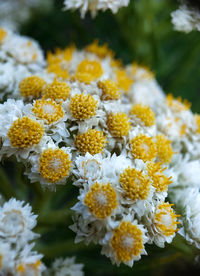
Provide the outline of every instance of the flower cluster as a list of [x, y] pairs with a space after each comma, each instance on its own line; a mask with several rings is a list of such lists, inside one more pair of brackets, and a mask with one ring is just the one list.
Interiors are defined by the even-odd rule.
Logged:
[[32, 213], [32, 210], [29, 204], [26, 204], [22, 201], [18, 201], [12, 197], [9, 201], [4, 203], [0, 208], [0, 270], [3, 275], [23, 276], [24, 275], [41, 275], [45, 268], [41, 261], [42, 255], [32, 250], [34, 246], [33, 240], [39, 236], [32, 231], [36, 224], [36, 220], [37, 216]]
[[128, 6], [130, 0], [110, 0], [104, 1], [106, 0], [64, 0], [64, 5], [65, 5], [64, 9], [66, 10], [73, 9], [71, 10], [79, 9], [81, 12], [81, 17], [84, 17], [87, 11], [90, 11], [93, 17], [96, 16], [98, 10], [106, 11], [104, 10], [110, 9], [113, 13], [117, 13], [117, 12], [120, 7]]

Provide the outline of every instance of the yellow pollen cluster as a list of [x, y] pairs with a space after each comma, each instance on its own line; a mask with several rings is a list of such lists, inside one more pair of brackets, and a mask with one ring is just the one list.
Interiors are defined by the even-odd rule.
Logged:
[[167, 191], [168, 187], [173, 181], [172, 182], [172, 177], [168, 177], [163, 174], [163, 171], [167, 168], [162, 168], [161, 165], [161, 163], [156, 163], [150, 162], [147, 166], [147, 170], [150, 178], [152, 179], [153, 183], [152, 185], [155, 187], [158, 192], [162, 192]]
[[164, 135], [161, 134], [156, 136], [156, 142], [157, 154], [157, 158], [158, 158], [160, 162], [168, 163], [172, 160], [173, 154], [174, 153], [172, 148], [171, 145], [171, 141], [167, 139]]
[[70, 105], [69, 105], [72, 115], [75, 119], [82, 120], [88, 119], [92, 117], [96, 114], [96, 112], [98, 101], [95, 100], [93, 96], [89, 95], [90, 94], [84, 95], [82, 92], [81, 94], [77, 94], [73, 97], [70, 100]]
[[195, 115], [195, 119], [197, 127], [196, 132], [199, 133], [200, 133], [200, 115], [196, 114]]
[[43, 99], [39, 99], [41, 100], [36, 100], [32, 109], [32, 110], [36, 117], [37, 117], [40, 119], [46, 120], [48, 124], [51, 124], [55, 122], [64, 117], [64, 112], [60, 104], [55, 103], [54, 101], [50, 99], [47, 100]]
[[112, 50], [109, 49], [107, 44], [105, 44], [101, 46], [99, 44], [98, 40], [95, 40], [93, 43], [87, 46], [86, 46], [85, 50], [88, 52], [95, 54], [100, 58], [105, 58], [106, 56], [110, 56], [112, 57], [114, 55], [112, 51]]
[[46, 82], [41, 78], [37, 76], [31, 76], [22, 80], [19, 85], [19, 88], [21, 96], [25, 97], [29, 97], [30, 96], [35, 98], [39, 98], [41, 96], [44, 85], [45, 87]]
[[180, 216], [174, 213], [174, 211], [171, 206], [174, 204], [164, 203], [163, 203], [159, 205], [155, 213], [155, 219], [154, 217], [155, 222], [155, 226], [160, 230], [162, 234], [166, 236], [170, 236], [174, 234], [174, 233], [178, 231], [177, 224], [179, 224], [179, 223], [176, 218]]
[[147, 137], [146, 135], [140, 134], [131, 140], [131, 152], [134, 158], [137, 159], [142, 159], [144, 162], [149, 161], [150, 161], [155, 158], [157, 153], [156, 150], [156, 144], [153, 142], [151, 137]]
[[44, 98], [48, 99], [49, 98], [55, 100], [66, 100], [68, 97], [70, 93], [70, 89], [69, 85], [64, 82], [60, 82], [56, 80], [54, 80], [51, 84], [47, 84], [44, 88], [43, 90], [43, 94]]
[[2, 43], [5, 38], [7, 34], [7, 32], [2, 28], [0, 28], [0, 45]]
[[133, 200], [137, 200], [138, 199], [143, 200], [147, 199], [149, 193], [150, 187], [150, 181], [148, 177], [142, 174], [142, 172], [130, 167], [126, 169], [125, 170], [124, 172], [120, 174], [120, 180], [119, 180], [122, 187], [125, 191], [127, 196], [131, 199]]
[[100, 219], [104, 219], [112, 214], [113, 210], [117, 207], [117, 195], [115, 191], [112, 187], [110, 183], [104, 184], [94, 183], [96, 184], [93, 184], [86, 196], [84, 200], [85, 205], [88, 207], [90, 212], [95, 216]]
[[70, 78], [70, 76], [67, 70], [67, 69], [64, 68], [60, 65], [62, 64], [56, 63], [54, 64], [50, 64], [47, 68], [47, 72], [50, 73], [54, 73], [57, 77], [62, 79], [65, 80]]
[[82, 81], [88, 84], [92, 81], [96, 80], [96, 79], [100, 78], [103, 73], [103, 70], [100, 63], [97, 61], [93, 60], [93, 61], [85, 59], [79, 64], [77, 68], [75, 77], [76, 77], [80, 82], [82, 78], [84, 80]]
[[131, 66], [131, 73], [133, 76], [134, 77], [138, 71], [138, 70], [142, 70], [143, 68], [144, 72], [141, 74], [140, 78], [144, 80], [150, 80], [154, 78], [154, 73], [150, 71], [150, 69], [146, 66], [139, 66], [137, 62], [133, 62]]
[[179, 112], [187, 110], [189, 110], [191, 106], [191, 103], [187, 100], [186, 99], [182, 100], [181, 97], [175, 98], [174, 98], [172, 94], [168, 94], [166, 98], [167, 103], [174, 111]]
[[75, 144], [79, 151], [84, 154], [88, 152], [92, 155], [94, 155], [102, 152], [107, 142], [105, 137], [102, 131], [99, 131], [95, 129], [91, 129], [86, 132], [82, 134], [77, 135], [75, 139]]
[[134, 80], [130, 79], [125, 70], [121, 69], [119, 70], [117, 70], [116, 73], [116, 77], [118, 85], [119, 88], [123, 90], [124, 90], [125, 93], [129, 93], [128, 92], [133, 82], [133, 81]]
[[110, 242], [112, 248], [116, 256], [117, 260], [123, 262], [127, 262], [139, 255], [140, 255], [144, 247], [143, 244], [143, 235], [141, 230], [135, 225], [133, 225], [129, 222], [124, 221], [120, 223], [119, 227], [115, 228], [113, 232], [113, 235]]
[[111, 80], [107, 79], [108, 80], [100, 81], [98, 83], [98, 87], [103, 90], [102, 91], [101, 99], [104, 100], [118, 100], [121, 96], [121, 94], [117, 85], [117, 83]]
[[12, 146], [18, 148], [27, 148], [34, 145], [37, 145], [40, 141], [43, 135], [44, 131], [44, 129], [41, 124], [33, 120], [28, 117], [23, 117], [18, 119], [13, 123], [8, 132], [8, 137]]
[[59, 181], [68, 176], [69, 174], [71, 163], [69, 156], [64, 150], [58, 148], [56, 149], [48, 149], [44, 150], [39, 160], [39, 171], [43, 178], [47, 180], [52, 183], [58, 182]]
[[68, 47], [63, 50], [59, 49], [61, 48], [56, 48], [54, 54], [49, 51], [47, 53], [47, 60], [48, 64], [53, 64], [62, 62], [63, 60], [67, 62], [69, 62], [72, 58], [73, 52], [75, 51], [75, 47], [76, 46], [72, 45]]
[[135, 115], [137, 117], [143, 122], [145, 126], [149, 127], [154, 125], [155, 123], [155, 115], [154, 113], [149, 106], [141, 104], [135, 104], [132, 108], [130, 112], [131, 115]]
[[127, 136], [129, 131], [131, 127], [130, 120], [129, 122], [129, 117], [124, 113], [120, 113], [120, 112], [118, 113], [110, 113], [107, 117], [107, 124], [109, 132], [111, 133], [113, 137], [120, 138], [124, 136]]

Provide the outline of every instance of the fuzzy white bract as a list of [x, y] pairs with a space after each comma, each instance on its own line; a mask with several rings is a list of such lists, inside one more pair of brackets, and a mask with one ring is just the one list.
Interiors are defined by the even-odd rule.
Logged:
[[128, 6], [129, 2], [129, 0], [65, 0], [64, 3], [65, 7], [63, 8], [66, 10], [73, 10], [80, 9], [81, 15], [81, 17], [85, 17], [86, 12], [89, 11], [90, 11], [93, 17], [97, 15], [98, 10], [106, 11], [104, 10], [110, 9], [113, 13], [117, 13], [120, 7]]

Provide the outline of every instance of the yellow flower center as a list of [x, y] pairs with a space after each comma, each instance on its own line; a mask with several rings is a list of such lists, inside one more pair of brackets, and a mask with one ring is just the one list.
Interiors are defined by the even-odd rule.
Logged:
[[83, 60], [78, 66], [76, 72], [75, 78], [76, 78], [80, 81], [84, 82], [87, 84], [88, 84], [92, 81], [96, 80], [96, 79], [100, 78], [103, 73], [103, 70], [100, 63], [97, 61], [92, 61], [85, 59], [87, 60]]
[[72, 58], [73, 53], [75, 49], [74, 45], [72, 45], [68, 47], [63, 50], [59, 49], [61, 48], [57, 48], [56, 47], [54, 55], [52, 52], [48, 51], [47, 54], [47, 63], [50, 64], [61, 63], [62, 61], [69, 62]]
[[149, 106], [141, 104], [135, 104], [132, 108], [130, 112], [131, 115], [135, 115], [137, 117], [143, 122], [145, 126], [149, 127], [154, 125], [155, 123], [155, 115], [153, 111], [151, 110]]
[[142, 159], [144, 162], [149, 161], [150, 161], [155, 158], [157, 153], [156, 150], [156, 146], [151, 137], [147, 137], [146, 135], [141, 134], [132, 139], [131, 142], [131, 152], [134, 158], [138, 159]]
[[32, 110], [35, 115], [36, 116], [40, 119], [46, 120], [48, 124], [51, 124], [55, 122], [64, 117], [64, 112], [60, 104], [55, 103], [54, 101], [50, 99], [46, 100], [45, 99], [35, 100], [34, 106]]
[[66, 100], [68, 97], [70, 93], [70, 88], [68, 84], [64, 82], [60, 82], [56, 80], [55, 80], [50, 84], [46, 85], [43, 90], [43, 95], [45, 99], [49, 98], [55, 100]]
[[67, 70], [58, 63], [53, 63], [55, 64], [50, 64], [47, 68], [47, 72], [49, 73], [53, 73], [59, 78], [64, 79], [62, 80], [69, 79], [70, 77], [70, 76]]
[[106, 144], [106, 139], [102, 131], [99, 131], [95, 129], [91, 129], [86, 132], [82, 134], [77, 135], [75, 139], [75, 144], [79, 151], [84, 154], [88, 152], [92, 155], [94, 155], [102, 152]]
[[43, 178], [53, 183], [57, 182], [68, 176], [69, 174], [71, 163], [69, 156], [64, 150], [58, 148], [56, 149], [48, 149], [44, 150], [39, 160], [39, 171]]
[[124, 172], [120, 174], [120, 183], [122, 187], [126, 193], [127, 197], [128, 197], [133, 200], [138, 200], [136, 199], [143, 200], [147, 199], [149, 193], [150, 187], [150, 181], [148, 177], [142, 174], [142, 172], [130, 167], [126, 169], [125, 170]]
[[187, 100], [182, 100], [181, 97], [175, 98], [174, 98], [172, 94], [168, 94], [166, 98], [167, 103], [172, 109], [173, 110], [176, 112], [180, 112], [182, 111], [189, 110], [191, 106], [191, 103]]
[[7, 32], [2, 28], [0, 28], [0, 45], [2, 43], [5, 38], [7, 34]]
[[121, 96], [121, 94], [117, 85], [117, 83], [111, 80], [107, 79], [108, 80], [100, 81], [98, 83], [98, 87], [103, 90], [102, 91], [101, 99], [104, 100], [118, 100]]
[[113, 250], [116, 256], [117, 260], [123, 262], [127, 262], [131, 260], [133, 258], [141, 254], [142, 249], [144, 248], [143, 243], [143, 235], [141, 230], [135, 225], [133, 225], [129, 222], [124, 221], [120, 223], [119, 227], [115, 228], [113, 232], [113, 235], [110, 242]]
[[129, 117], [124, 113], [120, 113], [121, 112], [117, 113], [110, 113], [107, 117], [107, 125], [109, 130], [113, 137], [117, 137], [120, 138], [124, 136], [127, 136], [131, 127], [130, 120], [129, 122]]
[[85, 205], [88, 207], [90, 212], [95, 216], [100, 219], [104, 219], [112, 214], [113, 210], [117, 207], [117, 195], [115, 191], [112, 187], [110, 183], [104, 184], [94, 183], [91, 187], [84, 200]]
[[168, 163], [172, 160], [173, 154], [174, 153], [172, 148], [171, 145], [171, 141], [167, 139], [164, 135], [161, 134], [156, 136], [156, 142], [157, 152], [157, 156], [160, 162]]
[[20, 263], [17, 267], [17, 272], [23, 275], [25, 275], [25, 274], [28, 269], [29, 273], [31, 269], [32, 270], [36, 273], [33, 275], [38, 276], [38, 270], [41, 265], [42, 264], [40, 260], [37, 260], [36, 263], [32, 263], [26, 264]]
[[173, 178], [171, 177], [166, 177], [163, 173], [163, 171], [167, 168], [162, 168], [161, 165], [161, 163], [156, 163], [150, 162], [147, 166], [147, 170], [149, 175], [153, 182], [153, 184], [152, 184], [156, 189], [159, 192], [163, 192], [167, 190], [169, 185], [174, 181], [170, 180]]
[[27, 148], [34, 145], [37, 145], [40, 141], [43, 135], [44, 131], [44, 129], [40, 123], [33, 120], [28, 117], [23, 117], [18, 119], [13, 123], [8, 132], [8, 137], [12, 146], [18, 148]]
[[21, 96], [25, 97], [29, 97], [30, 96], [35, 98], [39, 98], [41, 96], [43, 87], [46, 83], [43, 79], [37, 76], [31, 76], [22, 80], [19, 85], [19, 88]]
[[112, 50], [109, 49], [107, 44], [105, 44], [101, 46], [99, 45], [98, 40], [95, 40], [93, 43], [87, 46], [86, 46], [85, 50], [88, 52], [95, 54], [100, 58], [105, 58], [106, 56], [110, 56], [112, 57], [114, 55], [112, 51]]
[[196, 132], [199, 133], [200, 133], [200, 115], [196, 114], [195, 115], [195, 120], [197, 127]]
[[162, 234], [166, 236], [170, 236], [174, 234], [174, 233], [178, 231], [177, 227], [177, 224], [179, 224], [178, 220], [177, 222], [177, 217], [179, 217], [179, 215], [176, 215], [171, 207], [174, 204], [164, 203], [163, 203], [159, 205], [155, 213], [155, 217], [154, 219], [156, 227], [160, 230]]
[[131, 80], [124, 69], [120, 69], [122, 70], [117, 70], [116, 73], [116, 77], [118, 85], [119, 88], [123, 90], [125, 91], [123, 92], [127, 93], [129, 90], [133, 82], [133, 80]]
[[98, 101], [97, 101], [90, 95], [85, 95], [82, 93], [80, 94], [78, 94], [71, 98], [69, 107], [73, 117], [79, 120], [83, 120], [88, 119], [92, 117], [96, 114], [96, 112]]

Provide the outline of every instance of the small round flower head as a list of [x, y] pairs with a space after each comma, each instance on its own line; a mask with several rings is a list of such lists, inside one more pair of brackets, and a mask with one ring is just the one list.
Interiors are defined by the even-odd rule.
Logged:
[[121, 69], [122, 70], [117, 70], [116, 73], [116, 80], [119, 88], [121, 89], [126, 93], [128, 93], [129, 90], [133, 82], [133, 81], [134, 80], [130, 79], [125, 70]]
[[148, 127], [153, 126], [155, 123], [155, 116], [154, 112], [149, 108], [151, 107], [141, 104], [134, 104], [130, 112], [130, 115], [134, 115], [141, 120], [144, 125]]
[[66, 80], [70, 78], [70, 75], [66, 68], [63, 68], [61, 64], [57, 63], [52, 63], [54, 64], [49, 64], [49, 65], [46, 69], [48, 73], [52, 73], [58, 78], [63, 79], [61, 80]]
[[124, 136], [127, 136], [131, 127], [130, 120], [129, 122], [129, 118], [125, 113], [121, 113], [119, 112], [117, 113], [110, 113], [107, 117], [107, 126], [109, 131], [113, 137], [120, 138]]
[[38, 216], [33, 215], [32, 210], [29, 204], [25, 205], [23, 201], [18, 201], [12, 198], [7, 202], [5, 202], [3, 206], [0, 209], [0, 233], [2, 237], [6, 238], [6, 240], [13, 242], [18, 242], [21, 244], [26, 244], [27, 242], [35, 237], [35, 235], [31, 230], [35, 227], [36, 223], [36, 217]]
[[171, 145], [171, 141], [164, 136], [165, 135], [160, 134], [156, 136], [156, 142], [157, 154], [157, 158], [158, 158], [160, 162], [169, 163], [171, 162], [173, 156], [173, 152], [174, 153]]
[[157, 152], [156, 151], [156, 145], [153, 141], [152, 138], [142, 134], [141, 134], [137, 136], [130, 141], [131, 147], [131, 153], [135, 159], [142, 159], [144, 162], [153, 160], [156, 156]]
[[55, 79], [52, 83], [48, 84], [44, 87], [43, 92], [42, 94], [45, 99], [47, 99], [49, 98], [53, 100], [66, 100], [68, 97], [70, 93], [70, 89], [69, 85], [65, 82], [61, 82], [56, 80]]
[[110, 245], [111, 247], [117, 263], [123, 262], [126, 263], [130, 262], [130, 261], [139, 259], [141, 255], [143, 252], [144, 246], [143, 233], [142, 231], [137, 225], [133, 224], [129, 221], [123, 221], [113, 230], [113, 234], [110, 241]]
[[85, 82], [83, 83], [89, 84], [90, 82], [100, 78], [103, 73], [103, 70], [100, 63], [98, 61], [92, 60], [86, 60], [88, 59], [84, 60], [78, 65], [75, 76], [80, 82]]
[[[4, 273], [7, 273], [12, 272], [14, 267], [15, 263], [16, 252], [15, 251], [11, 249], [11, 244], [7, 242], [4, 241], [3, 242], [1, 238], [0, 243], [0, 271]], [[6, 275], [8, 274], [4, 274]]]
[[54, 183], [58, 182], [69, 175], [71, 165], [71, 161], [68, 154], [63, 150], [58, 148], [57, 149], [53, 149], [49, 148], [49, 149], [44, 150], [39, 159], [39, 171], [43, 178], [52, 183]]
[[85, 47], [85, 51], [90, 53], [95, 54], [100, 58], [102, 58], [102, 59], [108, 56], [112, 56], [111, 57], [114, 55], [112, 50], [108, 48], [108, 45], [106, 43], [102, 45], [99, 45], [99, 44], [98, 40], [94, 40], [93, 43], [90, 44]]
[[26, 97], [30, 97], [39, 98], [41, 96], [43, 87], [46, 83], [41, 77], [37, 76], [31, 76], [22, 80], [19, 84], [19, 88], [21, 96]]
[[166, 97], [166, 101], [169, 107], [175, 112], [179, 112], [189, 110], [191, 106], [191, 103], [186, 100], [184, 100], [182, 101], [181, 97], [175, 98], [174, 98], [172, 94], [168, 94]]
[[79, 151], [84, 154], [88, 152], [93, 155], [102, 152], [106, 144], [106, 139], [102, 131], [99, 131], [95, 129], [91, 129], [86, 132], [82, 134], [77, 135], [75, 139], [75, 144]]
[[30, 147], [38, 144], [43, 136], [44, 130], [43, 126], [38, 122], [28, 117], [23, 117], [18, 119], [13, 123], [8, 132], [8, 137], [12, 146], [18, 148], [28, 148]]
[[6, 30], [4, 30], [4, 29], [0, 27], [0, 45], [2, 43], [5, 38], [6, 38], [7, 34]]
[[126, 196], [134, 201], [138, 199], [143, 200], [147, 199], [148, 196], [150, 191], [150, 182], [149, 178], [142, 173], [142, 171], [137, 170], [134, 168], [130, 168], [130, 167], [126, 169], [125, 170], [124, 172], [120, 174], [120, 180], [119, 180], [122, 187], [125, 192], [125, 196]]
[[107, 80], [101, 81], [98, 82], [98, 86], [102, 91], [101, 99], [106, 101], [109, 100], [116, 100], [120, 99], [121, 95], [121, 94], [117, 85], [117, 83], [112, 80], [108, 79]]
[[113, 210], [117, 207], [117, 195], [115, 191], [112, 187], [110, 183], [104, 184], [100, 184], [96, 182], [91, 187], [84, 200], [85, 205], [89, 208], [89, 210], [96, 218], [100, 219], [104, 219], [112, 214]]
[[196, 127], [196, 131], [199, 135], [200, 131], [200, 115], [196, 114], [195, 113], [195, 119]]
[[120, 7], [126, 6], [129, 4], [129, 0], [110, 0], [106, 1], [102, 0], [92, 1], [94, 0], [81, 0], [77, 2], [78, 1], [72, 0], [65, 0], [64, 2], [65, 8], [66, 10], [70, 9], [74, 10], [75, 9], [80, 9], [81, 13], [81, 17], [85, 17], [85, 15], [87, 11], [91, 11], [92, 16], [94, 17], [97, 13], [98, 10], [102, 10], [104, 11], [108, 9], [109, 9], [114, 13], [116, 13]]
[[41, 100], [36, 100], [33, 106], [32, 111], [38, 119], [44, 120], [47, 124], [51, 124], [58, 121], [64, 117], [64, 112], [61, 105], [54, 102], [54, 101], [50, 99], [44, 100], [46, 99], [39, 99]]
[[72, 115], [75, 119], [82, 120], [88, 119], [92, 117], [96, 114], [97, 105], [98, 103], [94, 98], [94, 97], [88, 94], [89, 95], [85, 95], [82, 93], [76, 95], [70, 99], [70, 105], [69, 105]]
[[168, 187], [168, 185], [172, 183], [174, 181], [170, 180], [172, 179], [172, 177], [168, 177], [162, 172], [167, 168], [162, 168], [160, 163], [158, 161], [157, 163], [149, 162], [147, 165], [147, 169], [149, 177], [151, 178], [153, 182], [152, 184], [156, 189], [158, 192], [162, 192], [167, 191]]

